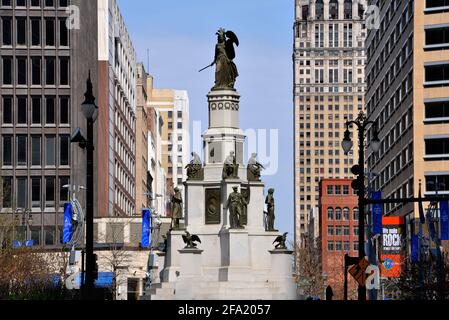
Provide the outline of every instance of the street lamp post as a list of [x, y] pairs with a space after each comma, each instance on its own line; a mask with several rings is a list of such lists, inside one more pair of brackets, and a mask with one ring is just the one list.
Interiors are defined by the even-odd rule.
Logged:
[[[358, 165], [355, 165], [352, 169], [352, 173], [358, 177], [353, 183], [353, 187], [357, 192], [358, 197], [359, 215], [359, 261], [365, 258], [365, 177], [365, 171], [364, 167], [365, 161], [365, 145], [366, 132], [371, 125], [374, 125], [374, 131], [373, 138], [371, 141], [371, 146], [374, 152], [378, 152], [380, 148], [380, 141], [378, 137], [377, 128], [374, 121], [369, 121], [362, 111], [354, 121], [349, 121], [346, 123], [347, 129], [344, 135], [344, 139], [342, 145], [344, 151], [346, 155], [350, 152], [353, 146], [349, 129], [351, 125], [355, 125], [358, 131], [359, 145], [359, 150]], [[366, 301], [366, 284], [359, 284], [358, 291], [358, 301]]]
[[78, 143], [81, 148], [86, 150], [87, 165], [86, 176], [86, 232], [85, 240], [86, 252], [86, 263], [85, 294], [84, 299], [93, 299], [96, 263], [93, 246], [94, 222], [94, 154], [93, 127], [98, 115], [98, 108], [95, 103], [95, 98], [93, 94], [93, 87], [89, 70], [89, 76], [87, 80], [87, 90], [85, 94], [85, 100], [81, 105], [81, 110], [87, 121], [87, 139], [83, 137], [79, 128], [77, 129], [72, 138], [71, 143]]

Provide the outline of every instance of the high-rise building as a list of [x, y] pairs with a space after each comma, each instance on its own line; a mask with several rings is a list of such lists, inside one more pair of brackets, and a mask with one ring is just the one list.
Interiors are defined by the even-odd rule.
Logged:
[[[367, 155], [367, 161], [371, 170], [379, 174], [374, 184], [376, 189], [382, 191], [382, 198], [418, 197], [420, 179], [422, 183], [423, 193], [430, 195], [449, 193], [449, 152], [445, 149], [449, 142], [449, 119], [446, 111], [449, 107], [449, 37], [449, 1], [424, 0], [422, 1], [373, 1], [380, 9], [380, 27], [369, 31], [367, 41], [367, 54], [368, 58], [367, 73], [367, 110], [371, 119], [377, 122], [382, 149], [376, 154], [370, 151]], [[386, 215], [406, 216], [407, 227], [409, 221], [418, 216], [418, 207], [411, 204], [385, 205]]]
[[[154, 106], [150, 105], [150, 96], [147, 102], [148, 126], [148, 156], [149, 170], [150, 174], [153, 178], [151, 186], [151, 205], [156, 209], [157, 213], [163, 216], [167, 216], [170, 206], [169, 204], [171, 196], [173, 192], [173, 181], [167, 177], [167, 172], [163, 165], [162, 153], [163, 147], [162, 139], [163, 135], [164, 120], [158, 108]], [[147, 93], [150, 95], [153, 90], [153, 77], [148, 74], [147, 81]]]
[[143, 208], [149, 208], [151, 203], [150, 200], [152, 197], [152, 184], [154, 177], [149, 170], [149, 163], [148, 161], [149, 149], [148, 137], [149, 133], [148, 126], [149, 119], [147, 111], [147, 101], [148, 103], [147, 86], [148, 76], [142, 63], [137, 64], [137, 101], [136, 124], [136, 206], [136, 210], [138, 211]]
[[95, 213], [97, 217], [131, 216], [137, 214], [136, 205], [136, 85], [137, 72], [136, 53], [117, 4], [116, 0], [98, 0], [98, 84], [99, 92], [98, 99], [99, 113], [97, 121], [96, 164], [97, 179], [95, 181], [97, 209]]
[[[359, 221], [358, 198], [351, 187], [352, 179], [322, 179], [320, 185], [320, 200], [319, 204], [320, 220], [321, 259], [323, 275], [325, 276], [326, 284], [332, 287], [334, 294], [334, 299], [339, 300], [343, 300], [344, 296], [344, 259], [345, 253], [353, 257], [358, 255], [358, 227]], [[353, 278], [349, 279], [348, 296], [351, 299], [356, 297], [357, 289], [357, 284]]]
[[[78, 126], [85, 130], [86, 120], [80, 110], [86, 88], [86, 81], [90, 69], [93, 83], [97, 83], [97, 37], [85, 37], [97, 28], [97, 5], [95, 1], [72, 0], [27, 1], [23, 0], [0, 0], [0, 97], [1, 171], [2, 189], [0, 205], [2, 223], [16, 216], [18, 224], [13, 238], [20, 241], [33, 240], [34, 245], [55, 246], [60, 244], [63, 221], [63, 204], [69, 200], [69, 190], [63, 186], [71, 184], [85, 185], [85, 154], [78, 148], [71, 148], [70, 141], [71, 134]], [[78, 15], [75, 14], [73, 20], [66, 18], [74, 14], [69, 4], [76, 6]], [[82, 192], [78, 196], [83, 203], [84, 197]], [[77, 17], [82, 17], [82, 23], [77, 23]]]
[[324, 178], [346, 178], [351, 177], [350, 169], [354, 163], [354, 156], [358, 150], [345, 156], [341, 146], [346, 121], [356, 118], [357, 114], [364, 109], [365, 81], [365, 41], [366, 33], [364, 15], [366, 6], [364, 1], [340, 0], [295, 0], [294, 49], [293, 59], [294, 67], [294, 83], [295, 177], [295, 242], [301, 244], [303, 235], [307, 232], [308, 213], [319, 204], [319, 182]]
[[162, 142], [161, 149], [162, 165], [167, 174], [167, 178], [172, 181], [174, 187], [183, 188], [183, 183], [186, 179], [186, 172], [185, 167], [188, 163], [190, 159], [189, 154], [190, 147], [189, 130], [189, 101], [187, 92], [178, 90], [166, 89], [156, 89], [152, 88], [149, 92], [149, 106], [154, 108], [158, 113], [162, 119]]

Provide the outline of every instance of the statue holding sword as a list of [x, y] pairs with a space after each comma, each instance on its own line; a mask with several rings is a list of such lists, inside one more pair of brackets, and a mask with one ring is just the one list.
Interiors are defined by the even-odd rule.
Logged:
[[227, 31], [221, 27], [216, 34], [218, 37], [218, 41], [216, 47], [214, 60], [211, 65], [208, 66], [199, 71], [200, 72], [212, 66], [216, 65], [215, 80], [215, 86], [211, 89], [214, 91], [219, 90], [234, 89], [236, 78], [239, 76], [237, 68], [233, 61], [236, 55], [235, 53], [234, 44], [239, 47], [239, 41], [236, 35], [231, 31]]

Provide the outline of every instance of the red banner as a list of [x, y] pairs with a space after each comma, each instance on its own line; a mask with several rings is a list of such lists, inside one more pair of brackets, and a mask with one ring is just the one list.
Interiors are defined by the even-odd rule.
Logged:
[[382, 277], [391, 278], [396, 278], [400, 277], [402, 269], [402, 263], [404, 259], [405, 224], [404, 217], [383, 217], [382, 222], [383, 226], [382, 243], [382, 257], [381, 255], [382, 262], [381, 273]]

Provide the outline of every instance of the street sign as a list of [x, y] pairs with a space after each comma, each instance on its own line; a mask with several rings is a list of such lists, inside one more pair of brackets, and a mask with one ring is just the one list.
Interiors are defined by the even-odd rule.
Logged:
[[352, 275], [355, 280], [362, 286], [365, 286], [366, 282], [367, 274], [366, 276], [366, 271], [369, 265], [369, 262], [364, 258], [362, 258], [359, 262], [359, 263], [350, 268], [348, 272]]

